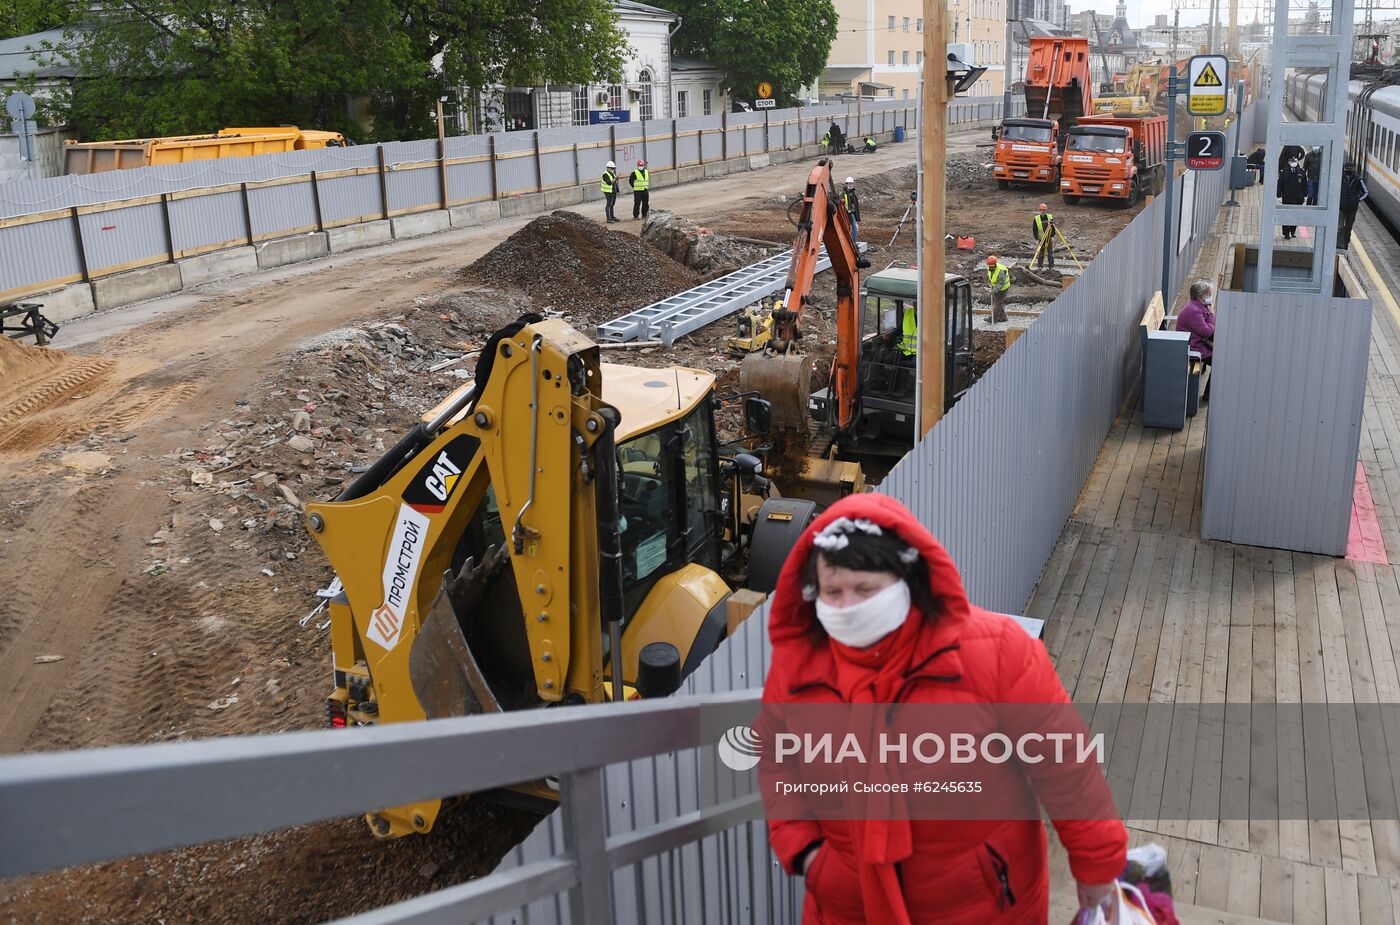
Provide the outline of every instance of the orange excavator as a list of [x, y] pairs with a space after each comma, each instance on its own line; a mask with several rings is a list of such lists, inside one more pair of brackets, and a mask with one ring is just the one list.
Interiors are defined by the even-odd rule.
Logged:
[[846, 209], [841, 206], [829, 158], [821, 158], [809, 175], [796, 218], [797, 232], [781, 305], [772, 312], [772, 340], [764, 351], [747, 355], [741, 368], [740, 384], [743, 391], [756, 391], [772, 403], [774, 425], [788, 430], [806, 426], [810, 388], [811, 361], [797, 351], [804, 311], [811, 301], [811, 289], [821, 251], [825, 247], [837, 280], [837, 344], [829, 388], [835, 404], [837, 429], [845, 429], [854, 422], [859, 342], [857, 300], [860, 290], [860, 270], [870, 265], [860, 254]]
[[[888, 267], [862, 283], [860, 271], [870, 264], [861, 256], [832, 175], [832, 163], [822, 158], [809, 175], [795, 220], [797, 231], [782, 306], [772, 312], [772, 340], [765, 352], [748, 354], [741, 368], [740, 389], [755, 392], [771, 404], [775, 428], [806, 429], [809, 419], [818, 425], [818, 447], [828, 443], [840, 453], [902, 457], [913, 446], [916, 393], [916, 359], [907, 339], [918, 337], [918, 270]], [[811, 359], [796, 350], [804, 313], [811, 301], [811, 286], [824, 245], [837, 280], [836, 347], [826, 388], [813, 392], [810, 387]], [[945, 411], [972, 383], [972, 306], [970, 282], [962, 276], [945, 273]], [[821, 473], [826, 460], [809, 459], [806, 483], [844, 481]]]

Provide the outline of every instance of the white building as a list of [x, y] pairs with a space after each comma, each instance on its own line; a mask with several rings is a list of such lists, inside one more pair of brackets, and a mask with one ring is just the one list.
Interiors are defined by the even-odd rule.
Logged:
[[721, 111], [723, 72], [705, 62], [672, 56], [672, 39], [682, 19], [671, 11], [632, 0], [612, 0], [630, 50], [620, 82], [611, 84], [563, 85], [500, 88], [478, 95], [478, 131], [525, 130], [605, 122], [630, 122], [717, 113]]

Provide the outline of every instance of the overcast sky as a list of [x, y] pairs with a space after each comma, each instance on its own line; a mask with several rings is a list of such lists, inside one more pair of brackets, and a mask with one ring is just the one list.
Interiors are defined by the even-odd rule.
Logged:
[[[1151, 26], [1156, 15], [1163, 14], [1170, 18], [1172, 14], [1172, 0], [1127, 0], [1128, 23], [1134, 27]], [[1072, 13], [1093, 9], [1101, 13], [1112, 13], [1116, 6], [1116, 0], [1073, 0], [1070, 5]], [[1204, 0], [1189, 0], [1194, 4], [1199, 1], [1202, 8], [1182, 8], [1180, 20], [1182, 25], [1202, 24], [1207, 21], [1209, 12]], [[1252, 22], [1260, 5], [1258, 0], [1239, 0], [1239, 18], [1242, 25]], [[1219, 22], [1228, 26], [1229, 0], [1220, 0]]]

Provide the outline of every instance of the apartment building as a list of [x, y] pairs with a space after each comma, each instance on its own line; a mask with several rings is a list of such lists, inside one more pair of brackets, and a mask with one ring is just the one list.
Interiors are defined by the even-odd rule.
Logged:
[[[916, 0], [834, 0], [839, 17], [838, 34], [829, 54], [828, 64], [820, 82], [820, 96], [827, 98], [863, 93], [868, 96], [916, 99], [925, 37], [921, 3]], [[973, 63], [989, 69], [969, 91], [969, 95], [993, 95], [1002, 93], [1006, 8], [1007, 0], [947, 0], [946, 26], [948, 43], [966, 43], [973, 48]]]

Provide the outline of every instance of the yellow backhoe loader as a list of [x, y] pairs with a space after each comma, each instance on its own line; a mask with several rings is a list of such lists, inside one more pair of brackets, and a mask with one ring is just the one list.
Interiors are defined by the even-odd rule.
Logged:
[[[332, 502], [308, 504], [306, 522], [337, 574], [341, 588], [329, 603], [334, 682], [327, 704], [328, 723], [337, 727], [669, 695], [724, 638], [727, 628], [725, 603], [735, 585], [770, 592], [786, 554], [817, 511], [812, 501], [771, 497], [758, 458], [718, 444], [713, 419], [715, 376], [692, 368], [646, 369], [601, 364], [597, 345], [566, 323], [528, 315], [494, 334], [484, 348], [474, 379], [422, 417], [415, 429]], [[381, 838], [430, 830], [442, 801], [427, 801], [369, 814], [370, 827]], [[766, 433], [772, 409], [759, 398], [743, 397], [747, 431]], [[542, 781], [526, 792], [545, 801], [556, 795]]]

